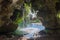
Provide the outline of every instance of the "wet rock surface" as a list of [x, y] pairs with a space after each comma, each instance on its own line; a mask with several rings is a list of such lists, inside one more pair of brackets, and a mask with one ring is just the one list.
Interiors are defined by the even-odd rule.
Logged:
[[11, 35], [5, 36], [7, 35], [0, 35], [0, 40], [60, 40], [60, 35], [58, 34], [54, 34], [56, 35], [41, 35], [41, 37], [36, 38], [32, 39], [28, 39], [25, 37], [23, 37]]

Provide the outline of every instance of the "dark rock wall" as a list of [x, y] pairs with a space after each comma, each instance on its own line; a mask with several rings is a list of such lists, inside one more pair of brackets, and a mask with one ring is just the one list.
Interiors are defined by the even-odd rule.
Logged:
[[9, 18], [13, 15], [14, 9], [19, 9], [23, 2], [23, 0], [0, 0], [0, 33], [3, 32], [10, 32], [16, 30], [17, 26], [18, 28], [17, 24], [13, 23], [13, 21]]
[[[43, 22], [42, 20], [44, 26], [49, 29], [53, 29], [51, 30], [53, 31], [49, 30], [49, 32], [54, 33], [60, 33], [58, 31], [60, 27], [59, 24], [60, 26], [59, 22], [60, 23], [58, 18], [57, 20], [56, 14], [57, 16], [56, 3], [57, 2], [59, 1], [57, 0], [32, 0], [32, 6], [35, 10], [39, 10], [38, 15], [38, 16], [42, 18], [41, 21], [43, 18]], [[39, 5], [40, 5], [40, 6], [39, 7]]]

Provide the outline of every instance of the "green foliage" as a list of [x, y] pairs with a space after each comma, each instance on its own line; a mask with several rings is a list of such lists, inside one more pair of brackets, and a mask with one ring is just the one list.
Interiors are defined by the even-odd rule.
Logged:
[[60, 18], [60, 11], [57, 13], [57, 17]]
[[31, 21], [35, 23], [41, 22], [39, 19], [37, 19], [35, 20]]
[[27, 14], [28, 13], [31, 11], [31, 3], [30, 6], [26, 3], [24, 3], [24, 6]]
[[16, 19], [14, 22], [14, 23], [18, 24], [22, 22], [23, 18], [18, 16], [20, 16], [20, 13], [18, 12]]
[[25, 3], [24, 4], [24, 9], [25, 7], [24, 15], [21, 17], [18, 17], [21, 15], [20, 12], [17, 12], [18, 15], [17, 16], [15, 21], [13, 22], [17, 24], [24, 22], [23, 21], [23, 16], [24, 16], [25, 19], [27, 15], [31, 10], [31, 3], [29, 7], [29, 4]]

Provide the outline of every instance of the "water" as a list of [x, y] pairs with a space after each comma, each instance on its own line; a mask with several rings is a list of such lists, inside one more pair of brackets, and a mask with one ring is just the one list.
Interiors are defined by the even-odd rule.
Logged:
[[[15, 32], [15, 34], [17, 34], [17, 35], [23, 35], [24, 37], [27, 37], [27, 38], [34, 38], [34, 35], [39, 33], [40, 31], [45, 30], [45, 27], [40, 22], [39, 23], [33, 23], [31, 22], [32, 20], [33, 19], [36, 18], [37, 19], [37, 12], [33, 10], [33, 12], [31, 11], [31, 8], [28, 5], [27, 8], [25, 8], [26, 9], [26, 13], [29, 13], [26, 16], [24, 16], [26, 14], [24, 13], [25, 11], [23, 12], [23, 22], [21, 24], [19, 24], [19, 26]], [[28, 8], [28, 9], [27, 8]], [[28, 11], [28, 12], [27, 12]]]
[[42, 25], [39, 24], [41, 23], [35, 24], [37, 23], [32, 23], [28, 25], [27, 26], [27, 27], [36, 28], [38, 28], [40, 30], [44, 30], [46, 28]]
[[45, 30], [45, 27], [42, 25], [37, 24], [33, 23], [30, 24], [26, 26], [28, 27], [26, 27], [21, 29], [21, 31], [25, 32], [22, 34], [27, 33], [27, 34], [23, 36], [29, 38], [34, 38], [34, 35], [38, 33], [43, 30]]

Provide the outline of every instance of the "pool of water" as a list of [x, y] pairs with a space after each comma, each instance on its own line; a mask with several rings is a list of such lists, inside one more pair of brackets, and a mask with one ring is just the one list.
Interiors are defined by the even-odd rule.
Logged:
[[41, 30], [45, 30], [45, 27], [39, 23], [32, 23], [28, 25], [27, 24], [27, 28], [31, 27], [32, 28], [36, 28], [40, 30], [41, 32]]
[[19, 26], [16, 32], [17, 34], [22, 35], [28, 38], [33, 38], [34, 36], [33, 37], [34, 34], [39, 32], [46, 29], [45, 28], [43, 25], [42, 25], [38, 23], [33, 23], [29, 24], [25, 27], [21, 28]]
[[[24, 35], [24, 36], [28, 38], [34, 38], [34, 35], [39, 33], [40, 31], [45, 30], [45, 27], [42, 25], [36, 23], [32, 23], [28, 25], [27, 26], [23, 31], [24, 31], [30, 34]], [[38, 37], [40, 37], [39, 34]], [[28, 30], [29, 32], [26, 31]]]

